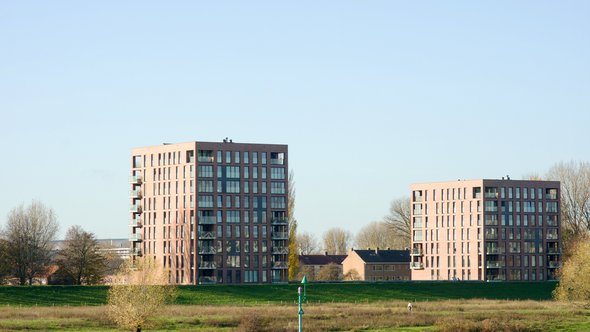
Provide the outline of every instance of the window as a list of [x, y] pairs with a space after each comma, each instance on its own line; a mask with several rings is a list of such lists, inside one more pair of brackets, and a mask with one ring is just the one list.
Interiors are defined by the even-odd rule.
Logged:
[[202, 208], [212, 208], [213, 206], [213, 196], [209, 195], [199, 195], [198, 198], [198, 206]]
[[198, 168], [198, 176], [201, 177], [205, 178], [209, 178], [213, 177], [213, 166], [209, 166], [199, 165]]
[[225, 167], [226, 175], [225, 173], [226, 178], [240, 178], [240, 167], [238, 166], [227, 166]]
[[237, 181], [228, 180], [226, 183], [226, 193], [240, 193], [240, 183], [241, 182]]
[[249, 162], [249, 152], [245, 151], [244, 153], [243, 151], [243, 160], [244, 164], [248, 164]]
[[231, 151], [226, 151], [225, 156], [225, 163], [231, 163]]
[[[227, 214], [227, 218], [226, 222], [229, 223], [239, 223], [240, 221], [240, 211], [237, 211], [231, 210], [226, 212]], [[240, 235], [235, 235], [238, 236]]]
[[252, 163], [256, 165], [257, 163], [258, 165], [258, 153], [256, 152], [252, 152]]
[[209, 193], [213, 192], [213, 181], [208, 181], [204, 180], [202, 181], [198, 181], [198, 192], [201, 193]]
[[285, 189], [285, 183], [283, 182], [271, 182], [271, 194], [285, 194], [286, 190]]
[[557, 202], [546, 202], [546, 212], [553, 213], [557, 213]]
[[277, 196], [272, 196], [271, 199], [271, 208], [276, 209], [282, 209], [286, 208], [285, 197]]
[[261, 161], [262, 165], [266, 165], [267, 161], [267, 154], [266, 152], [262, 152], [261, 155]]
[[239, 151], [235, 151], [234, 154], [234, 162], [236, 163], [240, 163], [240, 153]]

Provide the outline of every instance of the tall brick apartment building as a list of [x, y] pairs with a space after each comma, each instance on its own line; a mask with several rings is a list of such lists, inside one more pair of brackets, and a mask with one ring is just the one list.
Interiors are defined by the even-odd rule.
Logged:
[[226, 138], [223, 142], [192, 142], [137, 148], [132, 149], [131, 157], [130, 202], [132, 254], [138, 256], [151, 256], [170, 271], [170, 278], [178, 284], [231, 283], [267, 283], [287, 281], [288, 243], [287, 217], [288, 197], [288, 145], [234, 143]]
[[515, 181], [508, 178], [500, 180], [484, 180], [457, 181], [417, 184], [411, 185], [411, 267], [413, 280], [549, 280], [555, 279], [555, 273], [560, 264], [560, 183], [553, 181]]

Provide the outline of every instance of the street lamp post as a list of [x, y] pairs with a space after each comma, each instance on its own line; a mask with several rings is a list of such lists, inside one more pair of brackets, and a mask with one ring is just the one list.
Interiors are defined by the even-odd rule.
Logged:
[[298, 315], [298, 332], [302, 332], [302, 319], [304, 312], [302, 307], [302, 303], [307, 300], [306, 299], [306, 291], [307, 279], [305, 275], [300, 283], [303, 285], [303, 290], [302, 287], [298, 287], [298, 304], [299, 308]]

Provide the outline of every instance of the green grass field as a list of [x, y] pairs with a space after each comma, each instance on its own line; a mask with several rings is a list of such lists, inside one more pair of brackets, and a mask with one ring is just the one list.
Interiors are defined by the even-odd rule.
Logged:
[[[309, 284], [307, 288], [307, 298], [309, 303], [367, 303], [381, 301], [432, 301], [452, 299], [534, 300], [550, 300], [552, 291], [556, 286], [556, 282], [510, 282], [494, 283], [472, 282], [399, 282], [395, 283], [329, 283]], [[287, 304], [296, 301], [298, 284], [286, 284], [282, 285], [221, 285], [179, 286], [176, 304], [185, 305]], [[106, 303], [108, 286], [0, 286], [0, 305], [21, 306], [75, 306], [102, 305]]]

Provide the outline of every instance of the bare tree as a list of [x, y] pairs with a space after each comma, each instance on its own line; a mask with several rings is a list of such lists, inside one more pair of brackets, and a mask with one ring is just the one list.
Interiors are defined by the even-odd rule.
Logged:
[[319, 271], [317, 276], [317, 280], [324, 281], [333, 281], [342, 280], [342, 266], [335, 263], [329, 263], [329, 264], [322, 266]]
[[289, 174], [288, 183], [288, 209], [287, 213], [288, 217], [288, 232], [289, 230], [288, 239], [288, 280], [295, 280], [296, 277], [299, 270], [299, 259], [297, 249], [297, 222], [294, 217], [295, 201], [295, 190], [294, 173], [292, 170]]
[[579, 238], [587, 235], [590, 230], [590, 162], [571, 161], [566, 163], [562, 162], [552, 167], [547, 173], [546, 178], [550, 180], [557, 180], [561, 182], [561, 215], [562, 241], [564, 250], [567, 254], [569, 246]]
[[112, 285], [108, 293], [108, 315], [119, 327], [136, 331], [141, 331], [142, 328], [149, 326], [149, 319], [159, 311], [167, 303], [171, 302], [175, 296], [175, 287], [168, 283], [168, 273], [154, 260], [148, 257], [144, 257], [134, 260], [136, 261], [128, 260], [123, 264], [120, 271], [116, 276]]
[[99, 245], [93, 234], [85, 231], [79, 226], [72, 226], [67, 231], [64, 248], [61, 249], [56, 262], [59, 267], [59, 274], [73, 281], [75, 285], [88, 284], [95, 284], [100, 282], [104, 277], [107, 267], [107, 262], [106, 257], [99, 253]]
[[323, 238], [324, 249], [330, 254], [337, 255], [342, 255], [346, 254], [348, 250], [351, 246], [351, 236], [350, 232], [340, 228], [335, 227], [328, 230], [324, 233]]
[[30, 205], [26, 207], [22, 205], [10, 211], [6, 227], [4, 231], [4, 237], [8, 244], [8, 256], [14, 269], [13, 275], [18, 278], [21, 285], [33, 283], [34, 278], [45, 272], [50, 262], [51, 241], [54, 239], [58, 229], [55, 213], [49, 208], [37, 201], [33, 201]]
[[391, 228], [400, 239], [403, 247], [409, 247], [410, 243], [410, 227], [411, 223], [410, 216], [410, 199], [407, 197], [403, 198], [399, 198], [392, 201], [390, 205], [390, 214], [384, 217], [384, 220]]
[[314, 234], [308, 232], [304, 232], [297, 235], [297, 246], [298, 252], [302, 255], [306, 255], [315, 254], [319, 253], [320, 245], [318, 240]]
[[404, 247], [403, 240], [397, 237], [397, 235], [387, 223], [383, 222], [372, 222], [359, 230], [357, 234], [355, 242], [356, 242], [355, 246], [361, 248], [394, 248], [401, 249]]

